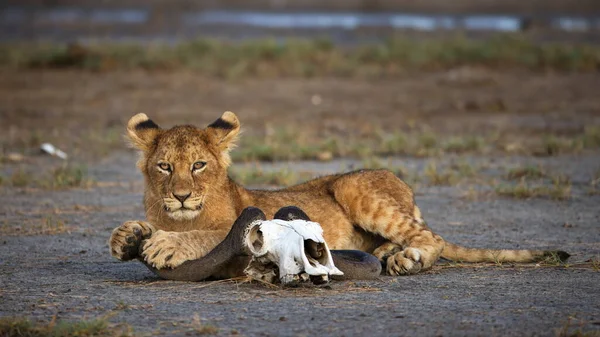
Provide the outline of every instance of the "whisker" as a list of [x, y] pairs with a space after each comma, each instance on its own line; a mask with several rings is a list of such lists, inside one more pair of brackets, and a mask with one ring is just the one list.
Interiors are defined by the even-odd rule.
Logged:
[[160, 204], [162, 201], [163, 200], [159, 199], [158, 200], [151, 205], [151, 206], [146, 209], [146, 212], [147, 214], [153, 210], [153, 208]]

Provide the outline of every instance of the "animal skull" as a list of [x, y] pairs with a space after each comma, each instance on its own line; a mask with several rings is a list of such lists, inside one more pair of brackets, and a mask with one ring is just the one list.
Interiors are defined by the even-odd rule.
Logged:
[[245, 243], [252, 255], [252, 259], [244, 272], [252, 278], [272, 283], [279, 277], [280, 282], [285, 285], [294, 282], [305, 281], [310, 278], [316, 283], [323, 283], [329, 281], [329, 275], [343, 275], [342, 271], [335, 267], [331, 254], [323, 237], [323, 230], [318, 223], [302, 220], [287, 221], [276, 219], [272, 220], [256, 220], [249, 226], [245, 239]]

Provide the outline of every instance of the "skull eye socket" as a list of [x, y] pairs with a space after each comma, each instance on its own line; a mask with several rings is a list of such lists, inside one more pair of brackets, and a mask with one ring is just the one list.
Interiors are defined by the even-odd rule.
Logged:
[[305, 251], [308, 255], [318, 261], [324, 256], [325, 252], [325, 246], [321, 243], [316, 242], [312, 240], [309, 239], [304, 241], [304, 245]]
[[203, 169], [206, 165], [207, 163], [204, 161], [198, 161], [193, 164], [192, 169], [193, 171], [197, 171]]
[[169, 172], [171, 171], [171, 167], [169, 163], [164, 162], [160, 162], [159, 164], [158, 162], [158, 166], [161, 170]]

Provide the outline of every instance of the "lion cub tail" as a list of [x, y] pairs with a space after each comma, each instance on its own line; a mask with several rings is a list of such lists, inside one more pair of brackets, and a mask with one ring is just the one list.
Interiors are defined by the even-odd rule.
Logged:
[[557, 260], [564, 261], [568, 259], [570, 255], [566, 252], [562, 251], [526, 250], [504, 250], [469, 248], [446, 242], [444, 249], [441, 256], [446, 259], [458, 262], [493, 262], [497, 263], [504, 262], [515, 262], [520, 263], [541, 261], [546, 259], [555, 261]]

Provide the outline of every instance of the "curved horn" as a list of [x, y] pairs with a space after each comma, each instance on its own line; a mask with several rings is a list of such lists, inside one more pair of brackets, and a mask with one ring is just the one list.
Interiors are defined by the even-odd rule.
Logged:
[[284, 221], [300, 220], [311, 221], [307, 214], [303, 210], [298, 207], [294, 206], [286, 206], [281, 208], [275, 213], [274, 218], [275, 219], [286, 220]]
[[345, 275], [331, 275], [331, 278], [335, 280], [367, 280], [376, 279], [381, 275], [382, 267], [381, 263], [374, 255], [358, 250], [330, 250], [333, 260], [336, 267], [342, 271]]
[[[374, 256], [365, 252], [357, 250], [330, 250], [335, 266], [341, 270], [345, 275], [339, 276], [331, 275], [332, 279], [338, 280], [359, 279], [375, 279], [380, 276], [382, 267], [380, 261]], [[278, 210], [273, 218], [287, 221], [296, 220], [300, 220], [311, 221], [307, 214], [302, 210], [295, 206], [287, 206]]]
[[[181, 265], [173, 269], [157, 269], [146, 264], [147, 267], [157, 275], [162, 278], [170, 280], [187, 281], [201, 281], [219, 272], [229, 263], [237, 257], [248, 255], [244, 243], [244, 239], [246, 231], [249, 225], [255, 221], [260, 220], [266, 220], [265, 214], [258, 208], [252, 207], [246, 207], [236, 220], [226, 238], [205, 256], [195, 260], [186, 261]], [[248, 262], [247, 260], [244, 267]]]

